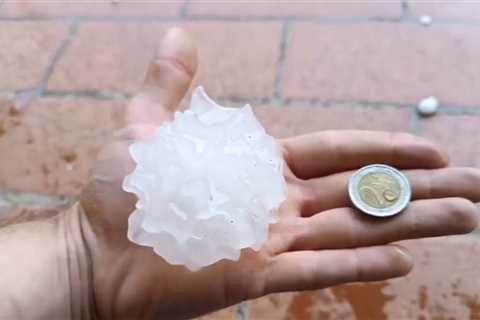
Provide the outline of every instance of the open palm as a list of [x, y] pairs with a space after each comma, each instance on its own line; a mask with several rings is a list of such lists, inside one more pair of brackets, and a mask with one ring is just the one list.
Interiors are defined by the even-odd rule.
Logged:
[[[285, 176], [288, 184], [288, 198], [281, 207], [278, 223], [271, 226], [268, 240], [259, 252], [244, 249], [239, 261], [222, 261], [196, 272], [191, 272], [181, 266], [172, 266], [155, 254], [151, 248], [138, 246], [127, 239], [127, 221], [136, 201], [134, 196], [122, 191], [121, 184], [124, 176], [133, 170], [133, 163], [127, 150], [128, 144], [133, 140], [150, 138], [156, 126], [169, 119], [188, 89], [196, 69], [196, 50], [190, 38], [180, 29], [172, 29], [167, 34], [150, 66], [142, 91], [133, 98], [127, 111], [127, 126], [118, 136], [117, 141], [103, 150], [93, 170], [91, 182], [82, 195], [81, 206], [85, 216], [85, 238], [90, 251], [93, 280], [93, 293], [98, 315], [102, 318], [129, 318], [183, 319], [207, 313], [242, 301], [274, 292], [314, 289], [347, 282], [380, 280], [405, 275], [412, 268], [412, 260], [407, 250], [389, 243], [399, 240], [470, 232], [477, 224], [478, 207], [473, 203], [480, 200], [480, 170], [468, 168], [446, 168], [447, 157], [429, 141], [409, 135], [362, 131], [325, 131], [279, 141], [286, 164]], [[353, 170], [370, 163], [385, 163], [404, 170], [412, 185], [413, 200], [405, 212], [390, 219], [373, 219], [356, 212], [349, 203], [347, 192], [347, 181]]]

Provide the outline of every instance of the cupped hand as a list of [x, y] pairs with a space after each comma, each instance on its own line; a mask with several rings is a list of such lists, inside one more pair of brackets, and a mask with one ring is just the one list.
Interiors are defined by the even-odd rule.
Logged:
[[[278, 141], [286, 163], [285, 177], [288, 185], [288, 198], [280, 208], [278, 222], [270, 227], [268, 240], [260, 251], [244, 250], [239, 261], [222, 261], [196, 272], [190, 272], [185, 267], [169, 265], [150, 248], [136, 245], [127, 239], [127, 220], [135, 205], [136, 197], [121, 190], [122, 178], [134, 169], [127, 148], [131, 141], [150, 138], [155, 127], [170, 119], [186, 93], [197, 67], [196, 51], [192, 41], [186, 33], [179, 29], [171, 29], [162, 41], [150, 66], [143, 87], [129, 105], [126, 118], [127, 127], [117, 135], [117, 140], [102, 151], [92, 173], [92, 179], [81, 198], [81, 211], [87, 218], [83, 223], [85, 241], [89, 250], [93, 286], [92, 293], [99, 318], [125, 318], [182, 319], [200, 315], [249, 299], [275, 292], [304, 290], [322, 288], [346, 282], [382, 280], [407, 274], [412, 267], [412, 258], [407, 250], [391, 243], [399, 240], [467, 233], [476, 228], [479, 209], [474, 203], [480, 201], [480, 171], [472, 168], [447, 168], [447, 156], [429, 141], [408, 134], [364, 131], [324, 131]], [[361, 214], [351, 207], [347, 192], [348, 179], [356, 168], [372, 163], [385, 163], [400, 169], [408, 176], [412, 187], [413, 200], [404, 212], [392, 218], [374, 219]]]

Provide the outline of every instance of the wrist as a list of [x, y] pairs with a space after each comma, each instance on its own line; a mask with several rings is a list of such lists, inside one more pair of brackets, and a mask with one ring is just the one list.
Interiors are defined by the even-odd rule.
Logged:
[[91, 276], [90, 260], [88, 254], [88, 249], [83, 238], [82, 217], [81, 211], [78, 204], [50, 218], [5, 226], [0, 229], [0, 264], [2, 268], [0, 279], [0, 319], [89, 319], [95, 317], [95, 312]]

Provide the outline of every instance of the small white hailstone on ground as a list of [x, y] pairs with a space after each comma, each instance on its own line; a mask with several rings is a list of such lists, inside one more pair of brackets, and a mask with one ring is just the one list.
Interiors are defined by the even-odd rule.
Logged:
[[431, 16], [427, 15], [422, 15], [419, 19], [419, 21], [422, 25], [427, 26], [431, 25], [431, 24], [433, 20]]
[[432, 96], [421, 100], [417, 105], [417, 110], [421, 115], [425, 116], [429, 116], [433, 115], [437, 112], [439, 104], [439, 102], [437, 98]]
[[276, 212], [286, 196], [286, 185], [283, 174], [283, 160], [275, 139], [268, 135], [255, 117], [249, 105], [239, 109], [221, 107], [207, 96], [200, 86], [193, 93], [190, 109], [183, 112], [176, 112], [174, 121], [164, 124], [157, 129], [155, 136], [151, 141], [137, 142], [131, 145], [130, 152], [136, 164], [135, 170], [124, 179], [123, 189], [135, 193], [138, 199], [135, 211], [129, 216], [128, 238], [136, 244], [153, 247], [154, 252], [171, 264], [184, 265], [192, 271], [210, 265], [222, 259], [238, 260], [242, 248], [259, 250], [268, 237], [268, 225], [276, 221]]

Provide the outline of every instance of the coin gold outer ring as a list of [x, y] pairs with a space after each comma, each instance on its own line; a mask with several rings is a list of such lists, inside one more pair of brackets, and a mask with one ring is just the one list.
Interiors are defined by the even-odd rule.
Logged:
[[[403, 211], [408, 205], [411, 199], [411, 186], [406, 176], [398, 170], [390, 166], [381, 164], [373, 164], [361, 168], [350, 177], [348, 188], [349, 196], [353, 204], [357, 209], [366, 214], [377, 217], [388, 217], [393, 216]], [[361, 179], [369, 173], [383, 173], [387, 174], [397, 181], [400, 186], [401, 193], [398, 200], [391, 206], [383, 208], [372, 207], [363, 200], [358, 190]]]

